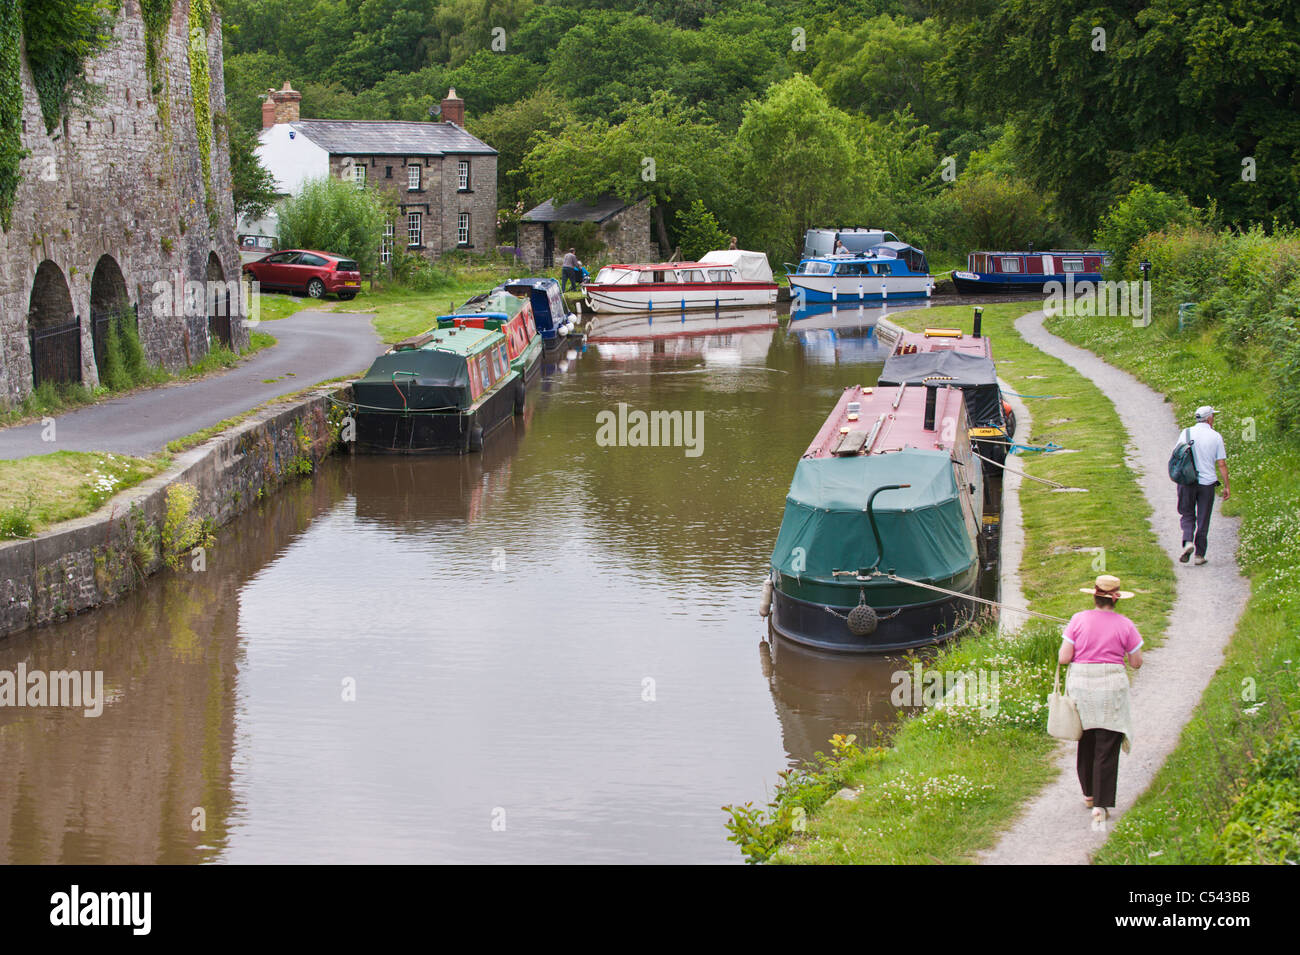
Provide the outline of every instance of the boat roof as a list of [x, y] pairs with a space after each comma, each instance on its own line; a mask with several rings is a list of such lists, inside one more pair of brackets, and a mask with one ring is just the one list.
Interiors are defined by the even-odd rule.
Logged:
[[1021, 251], [979, 250], [972, 250], [971, 254], [1008, 255], [1098, 255], [1105, 256], [1111, 254], [1103, 250], [1049, 250]]
[[392, 354], [414, 351], [437, 351], [465, 357], [475, 354], [499, 342], [504, 343], [505, 339], [500, 331], [467, 326], [454, 326], [446, 328], [434, 328], [420, 335], [399, 342], [390, 350]]
[[964, 333], [961, 329], [928, 327], [922, 332], [904, 332], [895, 344], [894, 354], [952, 351], [992, 358], [991, 340], [986, 336], [977, 337]]
[[879, 377], [878, 386], [898, 385], [904, 382], [915, 385], [931, 382], [957, 387], [997, 386], [996, 368], [992, 359], [984, 355], [950, 350], [891, 355], [886, 361]]
[[862, 433], [866, 439], [852, 456], [877, 455], [908, 448], [931, 451], [951, 451], [952, 443], [944, 441], [944, 430], [941, 423], [948, 417], [957, 422], [956, 435], [966, 434], [964, 396], [959, 389], [945, 386], [936, 388], [935, 427], [927, 431], [924, 426], [927, 387], [908, 385], [882, 388], [853, 385], [845, 389], [834, 409], [803, 455], [804, 459], [844, 456], [852, 444], [846, 446], [845, 436]]
[[725, 267], [731, 267], [731, 263], [695, 261], [689, 262], [645, 263], [608, 264], [602, 268], [638, 270], [649, 270], [660, 271], [678, 269], [699, 269]]

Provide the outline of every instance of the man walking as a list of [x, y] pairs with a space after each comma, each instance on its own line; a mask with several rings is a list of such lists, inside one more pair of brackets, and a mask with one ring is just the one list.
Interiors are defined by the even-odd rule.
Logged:
[[562, 260], [562, 293], [569, 287], [576, 289], [580, 288], [579, 277], [579, 270], [580, 264], [574, 248], [569, 248]]
[[1195, 411], [1196, 424], [1186, 430], [1185, 435], [1192, 443], [1192, 454], [1197, 473], [1198, 484], [1178, 485], [1178, 507], [1182, 537], [1182, 548], [1179, 558], [1180, 562], [1187, 563], [1194, 553], [1196, 566], [1206, 563], [1208, 529], [1213, 505], [1215, 488], [1221, 479], [1223, 486], [1223, 501], [1228, 501], [1230, 493], [1225, 446], [1222, 437], [1213, 427], [1216, 411], [1212, 406], [1202, 406]]

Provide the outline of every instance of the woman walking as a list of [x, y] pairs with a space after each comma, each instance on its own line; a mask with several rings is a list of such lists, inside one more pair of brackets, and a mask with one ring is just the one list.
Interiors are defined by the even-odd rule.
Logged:
[[1120, 590], [1120, 579], [1111, 575], [1098, 575], [1092, 588], [1080, 588], [1094, 597], [1095, 609], [1075, 613], [1065, 628], [1058, 658], [1060, 664], [1071, 664], [1065, 686], [1076, 704], [1083, 730], [1078, 746], [1077, 771], [1086, 806], [1092, 809], [1093, 829], [1103, 829], [1115, 802], [1120, 747], [1128, 752], [1130, 734], [1129, 680], [1124, 665], [1125, 657], [1135, 670], [1142, 665], [1142, 638], [1131, 620], [1114, 609], [1119, 600], [1133, 597], [1131, 592]]

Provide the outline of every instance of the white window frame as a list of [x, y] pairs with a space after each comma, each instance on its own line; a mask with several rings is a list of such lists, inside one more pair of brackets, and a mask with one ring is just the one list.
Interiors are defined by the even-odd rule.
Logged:
[[418, 191], [422, 188], [421, 183], [421, 166], [417, 164], [412, 164], [407, 166], [408, 176], [408, 191]]
[[468, 160], [458, 160], [458, 187], [460, 191], [468, 191], [470, 182], [470, 164]]
[[468, 245], [470, 240], [470, 214], [466, 212], [458, 212], [457, 227], [458, 245]]
[[391, 262], [395, 237], [395, 224], [391, 221], [387, 221], [384, 226], [383, 238], [381, 242], [380, 255], [380, 259], [381, 263], [386, 265]]
[[1064, 273], [1085, 272], [1085, 263], [1083, 257], [1075, 257], [1071, 258], [1062, 258], [1062, 270]]
[[422, 237], [422, 215], [420, 212], [412, 211], [407, 213], [408, 243], [408, 248], [417, 247], [423, 245]]
[[354, 183], [358, 190], [364, 189], [366, 184], [366, 166], [361, 163], [353, 163]]

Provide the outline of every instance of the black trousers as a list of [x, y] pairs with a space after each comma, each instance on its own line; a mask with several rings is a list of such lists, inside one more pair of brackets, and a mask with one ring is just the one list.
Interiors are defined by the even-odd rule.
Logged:
[[1124, 733], [1105, 729], [1085, 729], [1078, 743], [1076, 767], [1084, 797], [1092, 796], [1096, 808], [1113, 808], [1115, 803], [1119, 757]]
[[562, 292], [571, 287], [575, 289], [579, 288], [579, 273], [577, 269], [566, 267], [562, 267]]
[[1193, 542], [1195, 555], [1202, 557], [1206, 555], [1209, 525], [1214, 502], [1216, 484], [1198, 484], [1194, 485], [1179, 485], [1177, 489], [1182, 543]]

